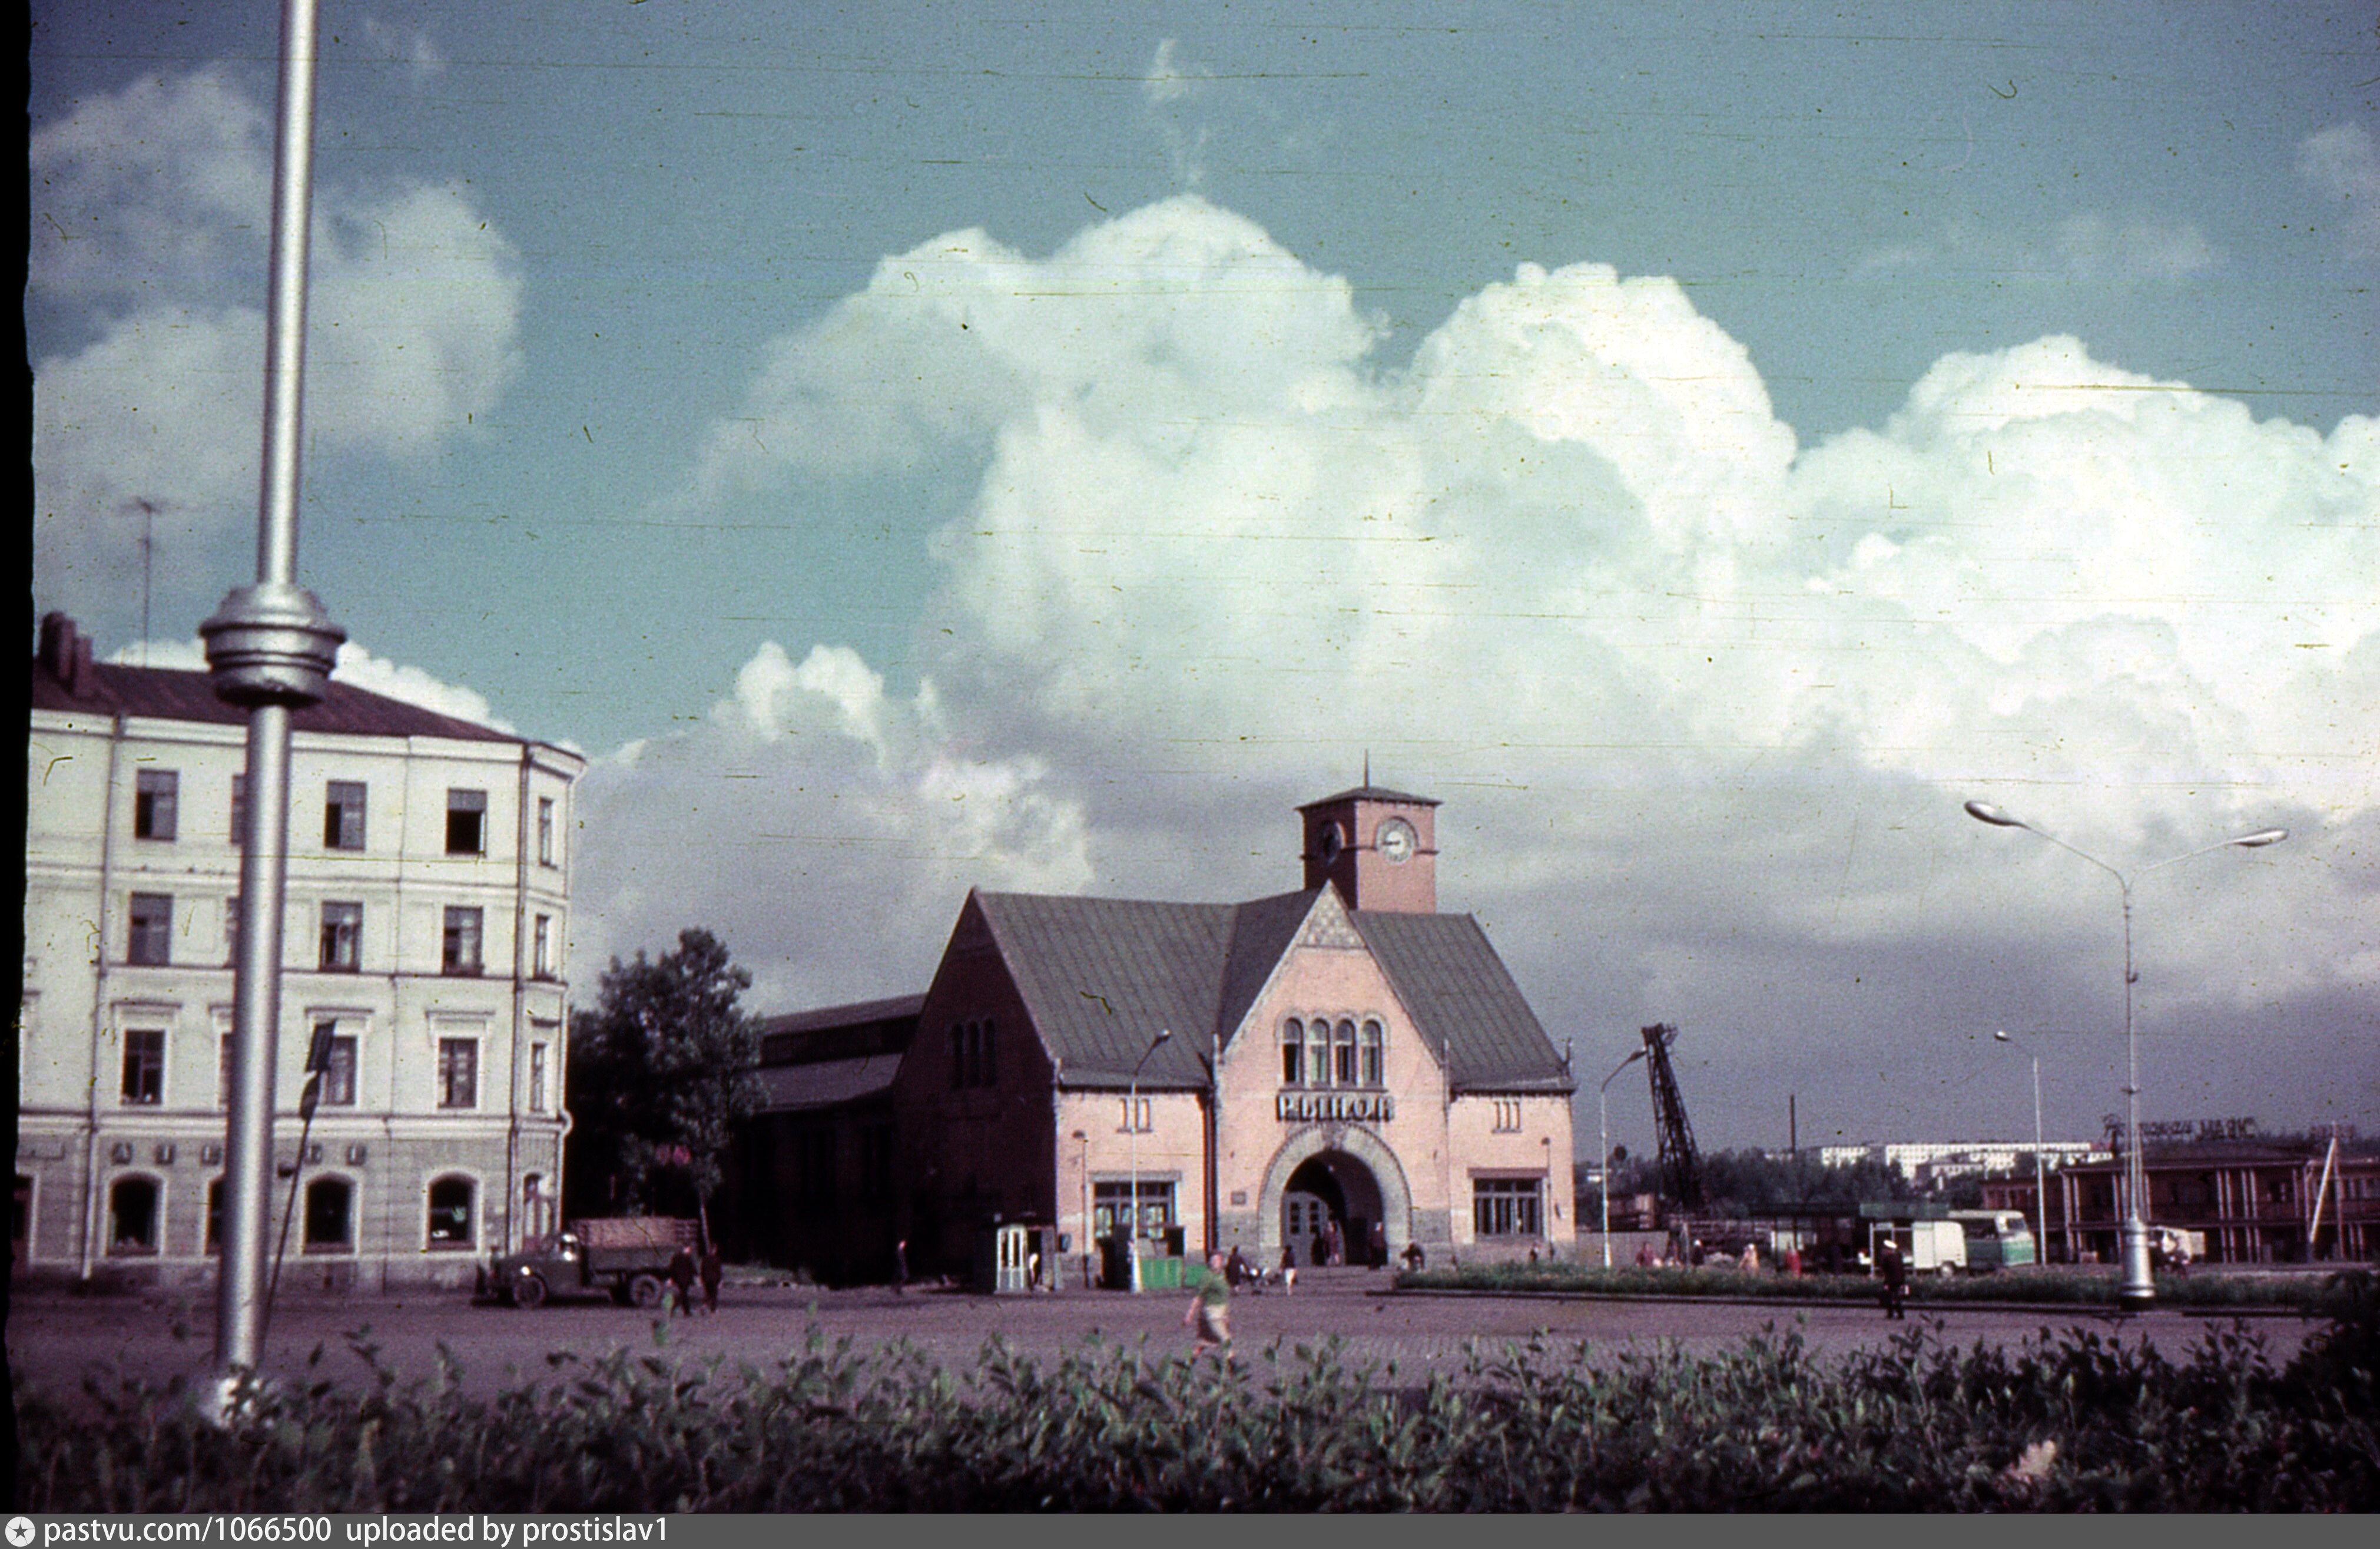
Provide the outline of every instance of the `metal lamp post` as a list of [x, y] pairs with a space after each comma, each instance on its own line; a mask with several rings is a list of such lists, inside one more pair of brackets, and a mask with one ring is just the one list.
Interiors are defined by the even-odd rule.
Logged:
[[1128, 1207], [1126, 1238], [1128, 1289], [1135, 1295], [1142, 1291], [1139, 1243], [1140, 1225], [1140, 1202], [1138, 1195], [1137, 1140], [1138, 1129], [1137, 1080], [1148, 1058], [1172, 1037], [1171, 1029], [1161, 1029], [1136, 1062], [1129, 1082], [1125, 1117], [1128, 1135], [1130, 1194]]
[[1633, 1051], [1605, 1078], [1598, 1090], [1598, 1110], [1600, 1226], [1602, 1268], [1608, 1271], [1612, 1267], [1609, 1241], [1609, 1177], [1610, 1149], [1608, 1134], [1608, 1088], [1630, 1065], [1643, 1058], [1645, 1052], [1641, 1047]]
[[[2131, 944], [2132, 881], [2109, 864], [1988, 803], [1971, 799], [1963, 810], [1977, 821], [1998, 827], [2012, 827], [2026, 830], [2096, 866], [2116, 879], [2120, 889], [2124, 949], [2124, 1022], [2127, 1054], [2124, 1214], [2120, 1229], [2121, 1268], [2119, 1287], [2119, 1307], [2132, 1311], [2145, 1311], [2155, 1300], [2148, 1231], [2144, 1219], [2145, 1177], [2139, 1127], [2139, 1080], [2132, 987], [2136, 980]], [[2280, 842], [2289, 836], [2287, 829], [2270, 828], [2227, 839], [2137, 869], [2140, 874], [2226, 848], [2256, 848]]]
[[[2034, 1127], [2034, 1170], [2035, 1174], [2037, 1238], [2035, 1253], [2036, 1262], [2046, 1262], [2047, 1248], [2046, 1184], [2042, 1150], [2044, 1135], [2043, 1127], [2039, 1058], [2036, 1050], [2026, 1051], [2031, 1061]], [[2012, 1045], [2012, 1037], [2006, 1030], [1994, 1032], [1995, 1042]]]

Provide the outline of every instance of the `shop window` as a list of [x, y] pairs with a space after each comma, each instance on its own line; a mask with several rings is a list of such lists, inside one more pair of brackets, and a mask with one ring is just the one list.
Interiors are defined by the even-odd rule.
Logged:
[[487, 799], [485, 790], [452, 788], [448, 791], [444, 851], [450, 855], [480, 855], [485, 853], [485, 839]]
[[343, 1252], [352, 1249], [353, 1187], [346, 1179], [334, 1177], [315, 1178], [307, 1186], [304, 1203], [303, 1250], [310, 1252]]
[[476, 1039], [467, 1037], [441, 1038], [438, 1044], [437, 1076], [439, 1095], [438, 1106], [442, 1109], [468, 1109], [476, 1107], [476, 1069], [479, 1046]]
[[1303, 1044], [1304, 1041], [1304, 1027], [1300, 1018], [1291, 1018], [1284, 1022], [1281, 1034], [1282, 1085], [1293, 1087], [1304, 1083]]
[[124, 1032], [120, 1100], [125, 1105], [153, 1106], [161, 1104], [164, 1063], [165, 1033], [163, 1030], [140, 1029]]
[[321, 924], [319, 966], [322, 971], [357, 972], [359, 967], [359, 945], [363, 910], [360, 902], [323, 902], [321, 907]]
[[1483, 1238], [1542, 1236], [1541, 1179], [1475, 1179], [1475, 1235]]
[[137, 838], [170, 842], [177, 837], [178, 774], [173, 771], [142, 770], [136, 773], [134, 834]]
[[[1174, 1207], [1175, 1184], [1170, 1180], [1141, 1179], [1138, 1184], [1138, 1209], [1137, 1235], [1146, 1239], [1162, 1239], [1168, 1228], [1175, 1225]], [[1132, 1214], [1133, 1185], [1128, 1181], [1095, 1182], [1093, 1186], [1093, 1236], [1099, 1238], [1113, 1238]]]
[[444, 909], [442, 953], [442, 972], [451, 975], [477, 976], [482, 970], [482, 909], [476, 907], [449, 906]]
[[117, 1179], [111, 1188], [109, 1197], [109, 1252], [115, 1254], [149, 1254], [157, 1252], [160, 1191], [157, 1181], [149, 1177], [129, 1177]]
[[165, 966], [169, 963], [173, 905], [172, 896], [135, 892], [130, 896], [128, 962], [136, 966]]
[[432, 1249], [469, 1249], [475, 1244], [474, 1217], [475, 1187], [468, 1178], [448, 1176], [433, 1181], [428, 1190], [428, 1245]]
[[365, 832], [366, 786], [359, 782], [328, 781], [324, 812], [323, 843], [325, 848], [360, 851], [366, 848]]

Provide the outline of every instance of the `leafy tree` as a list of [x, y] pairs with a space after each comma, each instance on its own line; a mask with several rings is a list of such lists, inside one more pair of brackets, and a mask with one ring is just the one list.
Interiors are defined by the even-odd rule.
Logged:
[[722, 1164], [736, 1123], [758, 1110], [758, 1023], [737, 1005], [752, 976], [731, 962], [727, 947], [705, 929], [682, 931], [676, 949], [650, 961], [640, 949], [630, 963], [614, 957], [601, 978], [598, 1006], [572, 1018], [567, 1090], [574, 1124], [572, 1140], [586, 1163], [573, 1173], [582, 1189], [601, 1177], [603, 1207], [639, 1213], [655, 1208], [664, 1194], [691, 1195], [696, 1212], [703, 1213], [722, 1178]]

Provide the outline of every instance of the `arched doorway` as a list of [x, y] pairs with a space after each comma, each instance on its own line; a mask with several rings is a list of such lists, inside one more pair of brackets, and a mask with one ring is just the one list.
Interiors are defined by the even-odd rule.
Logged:
[[1376, 1136], [1358, 1127], [1318, 1126], [1287, 1139], [1267, 1169], [1257, 1221], [1258, 1247], [1267, 1265], [1277, 1263], [1285, 1245], [1300, 1268], [1317, 1263], [1316, 1248], [1325, 1221], [1337, 1226], [1348, 1264], [1363, 1264], [1370, 1254], [1373, 1229], [1378, 1226], [1387, 1254], [1393, 1255], [1410, 1239], [1413, 1227], [1410, 1193], [1398, 1159]]
[[1372, 1227], [1385, 1227], [1380, 1189], [1369, 1169], [1345, 1152], [1325, 1151], [1306, 1159], [1291, 1174], [1282, 1194], [1281, 1219], [1282, 1240], [1291, 1247], [1300, 1266], [1322, 1264], [1334, 1230], [1342, 1263], [1367, 1264]]

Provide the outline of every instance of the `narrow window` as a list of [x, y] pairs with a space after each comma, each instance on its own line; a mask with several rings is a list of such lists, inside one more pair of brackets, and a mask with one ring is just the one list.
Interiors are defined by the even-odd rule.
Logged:
[[1333, 1078], [1335, 1085], [1349, 1086], [1356, 1085], [1356, 1030], [1352, 1020], [1342, 1020], [1337, 1024], [1333, 1040]]
[[244, 847], [247, 835], [246, 778], [245, 774], [234, 774], [231, 778], [229, 829], [230, 843], [236, 848]]
[[343, 1178], [328, 1177], [314, 1180], [308, 1185], [305, 1197], [303, 1250], [310, 1252], [339, 1252], [347, 1250], [352, 1245], [352, 1186]]
[[324, 971], [354, 972], [358, 970], [362, 905], [352, 902], [323, 902], [321, 907], [320, 969]]
[[965, 1056], [966, 1040], [965, 1024], [957, 1024], [951, 1028], [949, 1033], [950, 1057], [950, 1085], [953, 1090], [962, 1089], [966, 1083], [965, 1076], [966, 1072]]
[[548, 1044], [540, 1042], [530, 1044], [528, 1111], [542, 1115], [547, 1109], [547, 1074]]
[[1320, 1087], [1329, 1085], [1329, 1023], [1317, 1018], [1306, 1024], [1305, 1040], [1305, 1081], [1309, 1087]]
[[127, 961], [133, 966], [164, 966], [169, 962], [172, 917], [172, 896], [165, 895], [133, 893], [130, 897], [130, 915]]
[[450, 855], [477, 855], [485, 853], [485, 820], [487, 798], [484, 790], [450, 788], [447, 794], [445, 852]]
[[547, 915], [540, 914], [534, 917], [532, 950], [532, 974], [539, 979], [552, 978], [552, 918]]
[[203, 1251], [209, 1254], [220, 1253], [223, 1227], [224, 1203], [224, 1179], [218, 1177], [210, 1181], [207, 1189]]
[[365, 848], [366, 786], [358, 782], [332, 781], [328, 783], [325, 806], [323, 845], [328, 849], [360, 850]]
[[120, 1102], [127, 1105], [153, 1106], [161, 1104], [164, 1058], [165, 1034], [163, 1030], [128, 1030], [124, 1036]]
[[443, 1038], [439, 1041], [437, 1074], [440, 1109], [469, 1109], [477, 1106], [476, 1078], [478, 1041], [471, 1038]]
[[136, 838], [172, 842], [177, 835], [178, 774], [173, 771], [143, 770], [136, 774], [134, 832]]
[[1303, 1082], [1303, 1047], [1304, 1031], [1302, 1022], [1293, 1017], [1283, 1023], [1281, 1043], [1282, 1066], [1281, 1079], [1284, 1086], [1296, 1086]]
[[232, 1084], [233, 1037], [227, 1033], [219, 1037], [218, 1088], [218, 1106], [227, 1109]]
[[474, 1186], [468, 1178], [449, 1177], [437, 1179], [431, 1184], [428, 1196], [428, 1243], [431, 1248], [469, 1248], [474, 1241], [473, 1222]]
[[442, 956], [442, 971], [451, 975], [478, 975], [481, 970], [481, 938], [482, 910], [479, 907], [445, 907]]
[[319, 1100], [322, 1104], [334, 1106], [354, 1106], [357, 1100], [358, 1040], [354, 1036], [333, 1034], [328, 1041], [327, 1057], [322, 1079]]
[[1360, 1051], [1360, 1078], [1362, 1085], [1378, 1088], [1384, 1083], [1384, 1028], [1378, 1020], [1366, 1020], [1362, 1027]]
[[225, 934], [226, 952], [226, 965], [236, 967], [238, 957], [240, 899], [237, 895], [226, 899], [225, 917]]
[[537, 805], [537, 835], [538, 855], [540, 864], [551, 866], [554, 864], [554, 838], [555, 803], [552, 798], [539, 798]]
[[110, 1220], [109, 1252], [121, 1254], [154, 1253], [157, 1249], [159, 1187], [155, 1180], [144, 1177], [124, 1177], [115, 1183], [110, 1191]]

